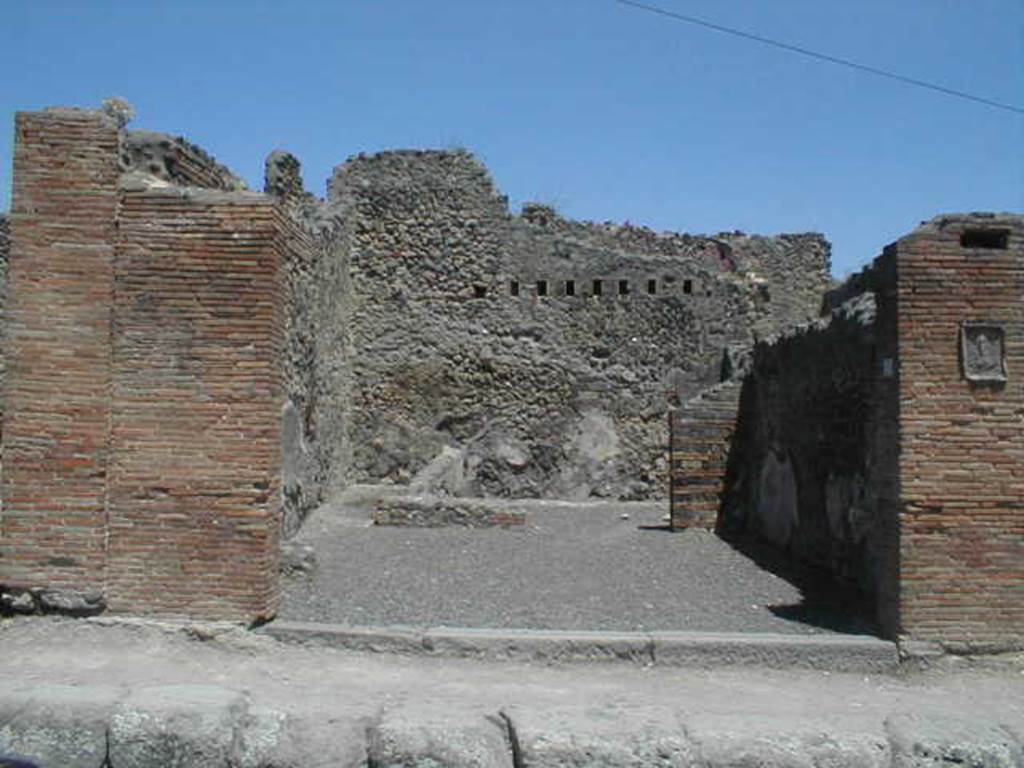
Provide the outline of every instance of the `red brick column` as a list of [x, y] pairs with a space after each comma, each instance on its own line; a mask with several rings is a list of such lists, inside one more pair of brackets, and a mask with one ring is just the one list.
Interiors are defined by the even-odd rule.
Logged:
[[260, 194], [171, 189], [128, 193], [123, 197], [115, 300], [114, 391], [109, 507], [110, 538], [108, 576], [109, 601], [112, 611], [246, 620], [272, 616], [277, 606], [277, 565], [280, 495], [281, 354], [283, 345], [282, 293], [278, 233], [283, 224], [271, 200]]
[[45, 608], [91, 610], [107, 605], [117, 612], [249, 621], [273, 615], [277, 602], [280, 477], [281, 366], [284, 326], [281, 264], [285, 223], [272, 200], [264, 195], [176, 188], [120, 190], [119, 130], [111, 120], [97, 112], [59, 109], [18, 115], [6, 351], [7, 369], [3, 438], [3, 507], [0, 513], [0, 586], [21, 600], [23, 590], [33, 590]]
[[110, 407], [110, 321], [120, 132], [111, 120], [96, 112], [63, 109], [17, 115], [6, 341], [7, 373], [3, 434], [3, 508], [0, 519], [0, 581], [8, 585], [38, 587], [71, 592], [101, 592], [104, 578], [105, 503]]
[[910, 636], [974, 648], [1024, 647], [1024, 294], [1024, 222], [1021, 217], [955, 216], [937, 219], [897, 243], [900, 410], [900, 617], [902, 630]]

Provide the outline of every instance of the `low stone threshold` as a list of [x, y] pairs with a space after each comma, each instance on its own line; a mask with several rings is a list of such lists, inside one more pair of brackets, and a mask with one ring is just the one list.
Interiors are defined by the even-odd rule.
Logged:
[[895, 670], [901, 661], [896, 644], [876, 637], [850, 634], [797, 635], [777, 633], [727, 633], [690, 631], [614, 632], [393, 626], [389, 627], [357, 627], [325, 623], [277, 620], [255, 630], [283, 642], [366, 652], [409, 654], [482, 660], [551, 663], [593, 662], [621, 662], [645, 666], [691, 667], [699, 669], [754, 666], [767, 669], [806, 669], [847, 672], [883, 672]]

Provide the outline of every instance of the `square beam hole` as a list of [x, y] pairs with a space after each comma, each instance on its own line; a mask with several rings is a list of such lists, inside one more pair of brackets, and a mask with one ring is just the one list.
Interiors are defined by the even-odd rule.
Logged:
[[967, 229], [960, 235], [960, 246], [966, 248], [971, 248], [1004, 250], [1008, 249], [1009, 231], [1005, 229]]

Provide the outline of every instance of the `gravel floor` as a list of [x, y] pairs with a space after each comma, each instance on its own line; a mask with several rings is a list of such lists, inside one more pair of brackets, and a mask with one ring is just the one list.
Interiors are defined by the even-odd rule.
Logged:
[[647, 526], [660, 526], [666, 504], [580, 503], [513, 501], [508, 506], [528, 512], [526, 526], [504, 529], [373, 527], [369, 519], [372, 500], [358, 498], [317, 510], [297, 537], [316, 548], [317, 566], [313, 574], [286, 578], [280, 618], [337, 623], [352, 626], [431, 626], [618, 631], [679, 630], [806, 633], [868, 630], [844, 596], [818, 573], [776, 567], [767, 556], [758, 558], [783, 576], [777, 575], [710, 532], [693, 530], [672, 533]]

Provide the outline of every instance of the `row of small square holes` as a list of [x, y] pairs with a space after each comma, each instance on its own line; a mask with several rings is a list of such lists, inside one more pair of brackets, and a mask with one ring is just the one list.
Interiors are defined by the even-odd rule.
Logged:
[[[603, 296], [604, 288], [604, 280], [594, 279], [591, 285], [591, 296]], [[538, 280], [535, 284], [536, 296], [548, 296], [548, 280]], [[564, 284], [564, 296], [577, 296], [576, 281], [567, 279]], [[619, 296], [629, 295], [631, 286], [629, 280], [622, 279], [617, 282]], [[647, 295], [657, 295], [657, 279], [648, 279], [646, 283]], [[520, 281], [512, 280], [509, 284], [509, 293], [513, 296], [520, 296]], [[683, 294], [691, 294], [693, 289], [692, 281], [688, 279], [683, 281]], [[485, 296], [486, 290], [483, 286], [476, 286], [476, 294], [478, 298]]]

